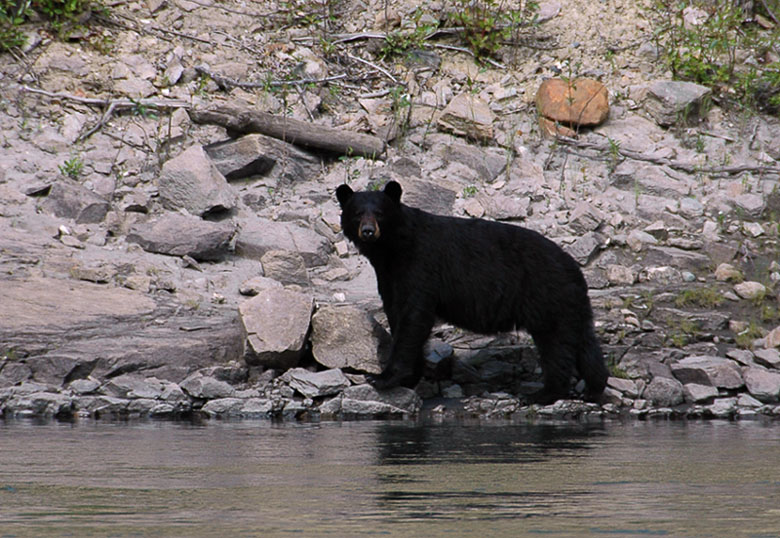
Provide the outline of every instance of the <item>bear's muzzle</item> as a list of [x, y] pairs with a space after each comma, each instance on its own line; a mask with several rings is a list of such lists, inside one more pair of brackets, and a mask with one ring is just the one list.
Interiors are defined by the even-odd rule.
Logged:
[[367, 242], [372, 242], [378, 240], [380, 236], [380, 228], [375, 218], [371, 216], [362, 217], [358, 230], [358, 235], [361, 240]]

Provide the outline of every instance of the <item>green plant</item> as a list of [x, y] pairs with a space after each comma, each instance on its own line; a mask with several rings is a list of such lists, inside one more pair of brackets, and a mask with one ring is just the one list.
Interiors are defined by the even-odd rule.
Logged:
[[699, 329], [698, 325], [695, 321], [683, 318], [675, 321], [670, 320], [668, 324], [671, 330], [666, 337], [667, 344], [673, 347], [681, 348], [687, 345], [692, 340], [693, 340]]
[[762, 307], [766, 298], [767, 294], [766, 290], [764, 290], [756, 294], [756, 296], [751, 299], [752, 303], [757, 307]]
[[337, 158], [340, 162], [344, 163], [345, 167], [345, 178], [344, 182], [348, 184], [353, 180], [359, 179], [361, 173], [360, 169], [351, 167], [360, 157], [354, 157], [347, 155], [343, 155]]
[[738, 347], [746, 349], [752, 349], [754, 340], [763, 337], [763, 332], [761, 326], [754, 320], [750, 320], [748, 327], [738, 333], [735, 338], [735, 341]]
[[439, 23], [429, 21], [423, 16], [426, 14], [421, 8], [417, 8], [411, 16], [412, 29], [405, 31], [403, 30], [390, 32], [386, 34], [384, 42], [380, 50], [380, 57], [384, 59], [391, 56], [401, 55], [405, 54], [414, 49], [422, 48], [426, 39], [438, 29]]
[[629, 379], [630, 377], [626, 371], [620, 367], [614, 357], [609, 357], [611, 358], [607, 361], [607, 365], [609, 372], [610, 376], [613, 377], [625, 379]]
[[718, 290], [710, 287], [700, 287], [685, 290], [680, 293], [675, 300], [675, 305], [679, 307], [687, 307], [692, 306], [704, 308], [713, 308], [723, 303], [725, 299]]
[[763, 305], [761, 309], [761, 318], [762, 322], [772, 322], [780, 320], [780, 309], [770, 305]]
[[537, 2], [533, 1], [521, 3], [520, 9], [509, 9], [508, 2], [501, 0], [455, 0], [454, 5], [453, 21], [461, 28], [462, 36], [466, 43], [477, 59], [484, 59], [495, 55], [503, 44], [510, 39], [522, 27], [535, 21], [538, 8]]
[[391, 110], [393, 114], [394, 120], [398, 126], [401, 133], [405, 133], [409, 125], [411, 110], [411, 102], [409, 94], [404, 86], [395, 86], [390, 90], [391, 104]]
[[133, 104], [132, 113], [133, 115], [138, 116], [145, 118], [157, 119], [156, 108], [154, 105], [150, 105], [146, 104], [139, 100], [131, 99], [130, 99]]
[[[770, 29], [764, 29], [755, 24], [747, 24], [743, 4], [732, 0], [656, 0], [651, 9], [656, 41], [662, 46], [664, 62], [676, 79], [693, 81], [711, 87], [720, 97], [722, 101], [729, 101], [749, 109], [757, 108], [777, 112], [780, 108], [780, 61], [761, 61], [772, 56], [771, 52], [780, 38], [780, 24]], [[770, 19], [780, 14], [780, 1], [768, 0], [761, 3]], [[697, 12], [699, 21], [693, 23], [684, 16]], [[754, 61], [745, 62], [746, 57]]]
[[99, 0], [0, 0], [0, 52], [24, 45], [25, 37], [19, 27], [32, 15], [36, 14], [48, 20], [51, 27], [59, 33], [65, 23], [75, 23], [81, 14], [101, 7]]
[[83, 169], [83, 163], [78, 156], [74, 156], [67, 160], [61, 165], [59, 167], [60, 172], [64, 175], [72, 179], [76, 179], [80, 176]]
[[212, 78], [206, 74], [201, 73], [198, 78], [196, 83], [196, 87], [194, 93], [200, 97], [204, 97], [207, 95], [207, 91], [208, 85]]
[[620, 151], [620, 141], [607, 137], [608, 145], [609, 172], [613, 173], [619, 163], [621, 162], [622, 158]]
[[0, 0], [0, 51], [8, 50], [15, 47], [19, 47], [24, 45], [26, 41], [24, 34], [18, 27], [24, 22], [25, 18], [29, 13], [30, 0]]
[[93, 2], [90, 0], [33, 0], [32, 3], [34, 10], [50, 19], [58, 21], [69, 20], [75, 19], [78, 15], [89, 9]]
[[474, 185], [469, 185], [463, 188], [463, 197], [466, 198], [470, 198], [476, 195], [478, 191], [478, 188]]

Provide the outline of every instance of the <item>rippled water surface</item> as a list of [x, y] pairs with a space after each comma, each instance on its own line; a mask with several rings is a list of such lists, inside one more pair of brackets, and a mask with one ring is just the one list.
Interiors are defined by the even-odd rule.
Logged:
[[267, 422], [210, 422], [200, 425], [167, 422], [121, 423], [41, 424], [0, 422], [0, 536], [558, 536], [613, 536], [780, 537], [780, 423], [732, 422], [635, 422], [588, 425], [542, 425], [363, 422], [273, 425]]

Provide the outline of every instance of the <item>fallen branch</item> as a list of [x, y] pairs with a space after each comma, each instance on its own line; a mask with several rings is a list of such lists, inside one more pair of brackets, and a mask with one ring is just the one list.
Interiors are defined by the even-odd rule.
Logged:
[[21, 89], [26, 92], [45, 96], [55, 100], [71, 101], [89, 106], [102, 107], [104, 111], [97, 123], [92, 127], [78, 136], [74, 143], [83, 141], [99, 130], [109, 121], [115, 110], [152, 108], [162, 110], [182, 108], [189, 108], [189, 103], [177, 100], [143, 99], [134, 100], [130, 99], [107, 99], [82, 97], [65, 93], [56, 93], [21, 85]]
[[394, 84], [398, 84], [398, 80], [389, 72], [385, 69], [377, 65], [370, 62], [359, 57], [354, 56], [351, 54], [347, 53], [346, 56], [354, 61], [362, 63], [383, 74], [391, 80]]
[[215, 108], [200, 110], [189, 110], [190, 117], [195, 123], [220, 125], [230, 131], [244, 134], [249, 133], [259, 133], [302, 146], [322, 150], [341, 155], [377, 158], [385, 152], [385, 142], [381, 139], [371, 135], [334, 128], [258, 111], [242, 109], [226, 106], [220, 106]]
[[279, 81], [277, 80], [271, 80], [260, 82], [250, 82], [238, 81], [213, 72], [204, 66], [200, 65], [195, 67], [197, 73], [207, 76], [216, 82], [221, 89], [227, 90], [233, 87], [238, 87], [244, 89], [251, 89], [273, 87], [318, 84], [340, 80], [347, 78], [346, 74], [335, 75], [319, 79], [299, 79]]
[[129, 109], [143, 107], [150, 107], [164, 110], [168, 109], [187, 108], [191, 105], [187, 102], [178, 100], [152, 99], [139, 99], [137, 100], [129, 99], [88, 98], [60, 92], [56, 93], [30, 87], [25, 85], [21, 85], [20, 89], [26, 92], [36, 94], [43, 95], [52, 99], [71, 101], [91, 106], [108, 107], [115, 109]]
[[601, 152], [612, 152], [616, 151], [622, 156], [630, 159], [648, 162], [692, 174], [701, 173], [715, 175], [736, 175], [744, 172], [780, 174], [780, 166], [742, 165], [707, 167], [695, 164], [678, 161], [662, 157], [656, 157], [625, 148], [615, 148], [606, 144], [598, 144], [558, 135], [555, 139], [562, 144], [583, 149], [595, 150]]

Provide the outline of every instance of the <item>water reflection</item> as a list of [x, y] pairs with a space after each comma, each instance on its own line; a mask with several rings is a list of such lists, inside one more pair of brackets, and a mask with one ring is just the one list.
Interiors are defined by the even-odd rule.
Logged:
[[554, 425], [549, 424], [535, 425], [498, 424], [486, 426], [477, 424], [467, 427], [457, 424], [444, 424], [437, 427], [421, 427], [415, 424], [399, 424], [389, 423], [378, 426], [378, 444], [380, 448], [380, 460], [376, 463], [390, 465], [411, 463], [434, 465], [451, 462], [462, 464], [484, 463], [529, 463], [560, 454], [583, 456], [582, 452], [588, 449], [593, 436], [604, 434], [603, 425], [586, 425], [576, 424]]
[[93, 423], [38, 425], [0, 422], [0, 536], [215, 536], [331, 536], [529, 536], [653, 535], [676, 536], [780, 536], [780, 446], [778, 425], [742, 422], [653, 423], [637, 422], [588, 425], [448, 424], [393, 422], [363, 422], [275, 425], [265, 422], [185, 424], [152, 422], [127, 424]]

